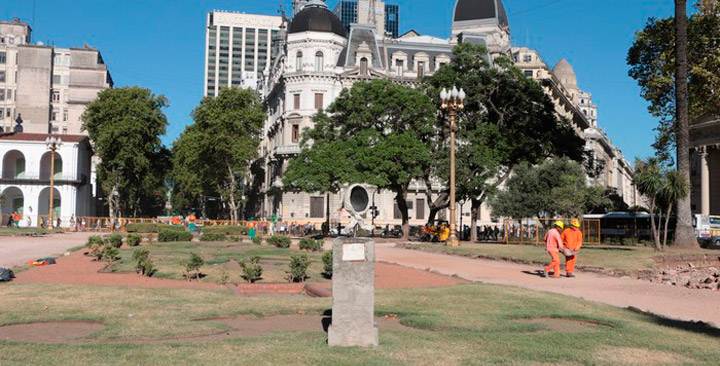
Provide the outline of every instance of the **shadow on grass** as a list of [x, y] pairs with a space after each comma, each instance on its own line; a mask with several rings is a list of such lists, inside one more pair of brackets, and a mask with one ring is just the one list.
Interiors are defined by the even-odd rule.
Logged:
[[645, 316], [650, 322], [660, 325], [706, 335], [713, 337], [720, 338], [720, 329], [713, 326], [712, 324], [700, 321], [688, 321], [672, 319], [661, 316], [633, 307], [628, 307], [629, 310]]
[[609, 251], [636, 251], [637, 249], [638, 248], [626, 247], [607, 247], [587, 246], [583, 246], [582, 250], [588, 250]]

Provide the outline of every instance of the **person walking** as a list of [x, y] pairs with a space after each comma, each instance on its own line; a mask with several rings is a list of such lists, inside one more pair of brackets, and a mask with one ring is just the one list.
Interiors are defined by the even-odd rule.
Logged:
[[566, 229], [562, 232], [561, 238], [565, 246], [570, 251], [563, 251], [566, 261], [565, 268], [566, 266], [566, 277], [575, 278], [574, 272], [577, 259], [577, 254], [582, 245], [583, 235], [580, 229], [580, 223], [578, 219], [573, 219], [570, 224], [570, 227]]
[[195, 231], [196, 225], [196, 217], [195, 212], [191, 212], [189, 216], [188, 217], [188, 228], [189, 232], [193, 233]]
[[249, 230], [249, 239], [252, 241], [256, 236], [256, 223], [255, 223], [253, 218], [251, 218], [248, 224]]
[[560, 278], [560, 265], [559, 252], [564, 249], [561, 233], [564, 227], [564, 223], [561, 221], [556, 221], [554, 224], [554, 228], [548, 231], [545, 236], [546, 246], [546, 250], [550, 255], [552, 260], [550, 264], [544, 268], [544, 271], [540, 274], [548, 279], [551, 269], [553, 272], [553, 278]]

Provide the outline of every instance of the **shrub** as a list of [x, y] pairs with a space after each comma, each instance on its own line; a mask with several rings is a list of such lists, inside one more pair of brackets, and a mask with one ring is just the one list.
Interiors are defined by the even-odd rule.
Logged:
[[133, 259], [137, 262], [136, 267], [137, 272], [144, 276], [150, 277], [155, 273], [156, 269], [153, 262], [150, 258], [150, 253], [148, 249], [136, 249], [133, 253]]
[[140, 234], [132, 233], [127, 236], [127, 237], [126, 241], [128, 245], [129, 246], [134, 247], [139, 246], [142, 240], [142, 236]]
[[204, 265], [204, 261], [201, 256], [196, 253], [192, 253], [188, 259], [181, 262], [181, 263], [185, 268], [185, 274], [187, 279], [189, 280], [194, 277], [199, 279], [200, 275], [200, 268]]
[[203, 233], [200, 237], [201, 242], [202, 241], [224, 241], [226, 240], [226, 236], [225, 234], [217, 233]]
[[333, 251], [331, 250], [326, 252], [325, 252], [322, 257], [323, 267], [324, 268], [323, 275], [327, 278], [332, 278], [333, 270]]
[[158, 233], [158, 242], [168, 242], [187, 241], [191, 241], [193, 237], [193, 233], [188, 232], [184, 231], [163, 230]]
[[234, 236], [234, 235], [229, 237], [229, 240], [233, 242], [241, 242], [243, 241], [242, 237], [238, 236]]
[[269, 244], [279, 248], [289, 248], [291, 243], [290, 237], [286, 236], [273, 235], [266, 239], [267, 243]]
[[306, 250], [315, 252], [320, 251], [322, 251], [323, 247], [323, 243], [324, 244], [322, 240], [317, 240], [310, 238], [304, 238], [299, 242], [299, 246], [300, 250]]
[[291, 260], [289, 264], [289, 271], [285, 272], [289, 275], [287, 278], [289, 282], [304, 282], [308, 278], [307, 273], [308, 268], [311, 262], [307, 254], [302, 254], [300, 255], [292, 255]]
[[106, 261], [111, 263], [116, 261], [118, 258], [119, 252], [118, 248], [111, 244], [109, 244], [104, 246], [101, 257], [102, 257], [102, 260]]
[[96, 236], [91, 236], [89, 237], [86, 245], [89, 248], [93, 246], [91, 245], [104, 245], [104, 241], [102, 237], [100, 236], [98, 236], [94, 235]]
[[260, 245], [262, 245], [263, 239], [263, 237], [258, 235], [259, 236], [255, 236], [252, 240], [253, 244]]
[[129, 233], [158, 233], [161, 231], [165, 230], [184, 231], [184, 227], [180, 226], [176, 226], [167, 224], [153, 223], [137, 223], [126, 225], [126, 231]]
[[246, 226], [203, 226], [198, 229], [204, 234], [210, 233], [214, 233], [226, 235], [248, 235], [250, 229]]
[[121, 234], [115, 233], [105, 237], [105, 239], [106, 243], [116, 248], [120, 248], [122, 245], [123, 240], [123, 236]]
[[86, 245], [90, 250], [89, 254], [93, 257], [101, 261], [103, 252], [105, 245], [103, 238], [99, 236], [90, 236]]
[[243, 271], [243, 277], [248, 283], [253, 283], [261, 279], [263, 270], [259, 263], [260, 257], [258, 256], [254, 256], [250, 259], [249, 263], [244, 261], [240, 263]]

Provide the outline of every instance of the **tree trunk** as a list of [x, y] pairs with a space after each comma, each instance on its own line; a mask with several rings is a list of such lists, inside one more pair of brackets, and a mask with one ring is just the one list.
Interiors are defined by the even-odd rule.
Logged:
[[399, 186], [395, 188], [396, 196], [396, 202], [402, 218], [402, 229], [403, 233], [402, 240], [406, 242], [409, 238], [409, 216], [407, 202], [405, 197], [406, 195], [406, 188]]
[[[677, 162], [678, 173], [686, 182], [690, 182], [689, 151], [689, 105], [688, 86], [688, 58], [687, 0], [675, 0], [676, 71], [675, 79], [676, 87], [676, 130]], [[678, 247], [699, 247], [692, 225], [691, 201], [690, 194], [678, 201], [677, 220], [674, 245]]]
[[669, 205], [666, 211], [665, 223], [663, 240], [662, 245], [662, 250], [664, 251], [667, 245], [668, 229], [670, 216], [672, 209], [672, 205]]
[[472, 199], [471, 202], [471, 226], [470, 224], [471, 236], [470, 235], [471, 244], [477, 242], [477, 218], [482, 202], [481, 200], [477, 199]]
[[432, 199], [432, 185], [429, 181], [429, 179], [426, 179], [426, 198], [428, 203], [429, 209], [429, 215], [427, 223], [429, 224], [433, 224], [435, 220], [436, 215], [440, 210], [449, 206], [449, 193], [444, 191], [439, 194], [435, 200]]
[[659, 228], [656, 227], [655, 220], [655, 205], [654, 200], [651, 199], [650, 206], [651, 232], [656, 251], [660, 251], [661, 247], [660, 248], [659, 231], [658, 233]]

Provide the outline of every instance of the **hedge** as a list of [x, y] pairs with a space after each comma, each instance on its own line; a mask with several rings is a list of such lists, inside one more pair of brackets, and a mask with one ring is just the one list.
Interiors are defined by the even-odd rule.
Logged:
[[158, 242], [170, 242], [187, 241], [191, 241], [193, 237], [193, 233], [188, 232], [184, 231], [170, 230], [163, 230], [158, 233]]
[[201, 226], [203, 227], [198, 227], [199, 231], [205, 234], [209, 233], [227, 235], [248, 235], [250, 229], [246, 226]]
[[226, 235], [224, 234], [219, 233], [205, 232], [200, 237], [200, 241], [225, 241], [226, 239]]
[[271, 236], [267, 238], [266, 237], [266, 242], [269, 244], [279, 248], [289, 248], [291, 244], [291, 240], [289, 236], [284, 236], [274, 235], [276, 236]]
[[153, 233], [158, 233], [163, 230], [168, 231], [172, 230], [177, 231], [183, 231], [186, 229], [182, 226], [178, 226], [166, 224], [158, 223], [135, 223], [126, 225], [126, 232]]

